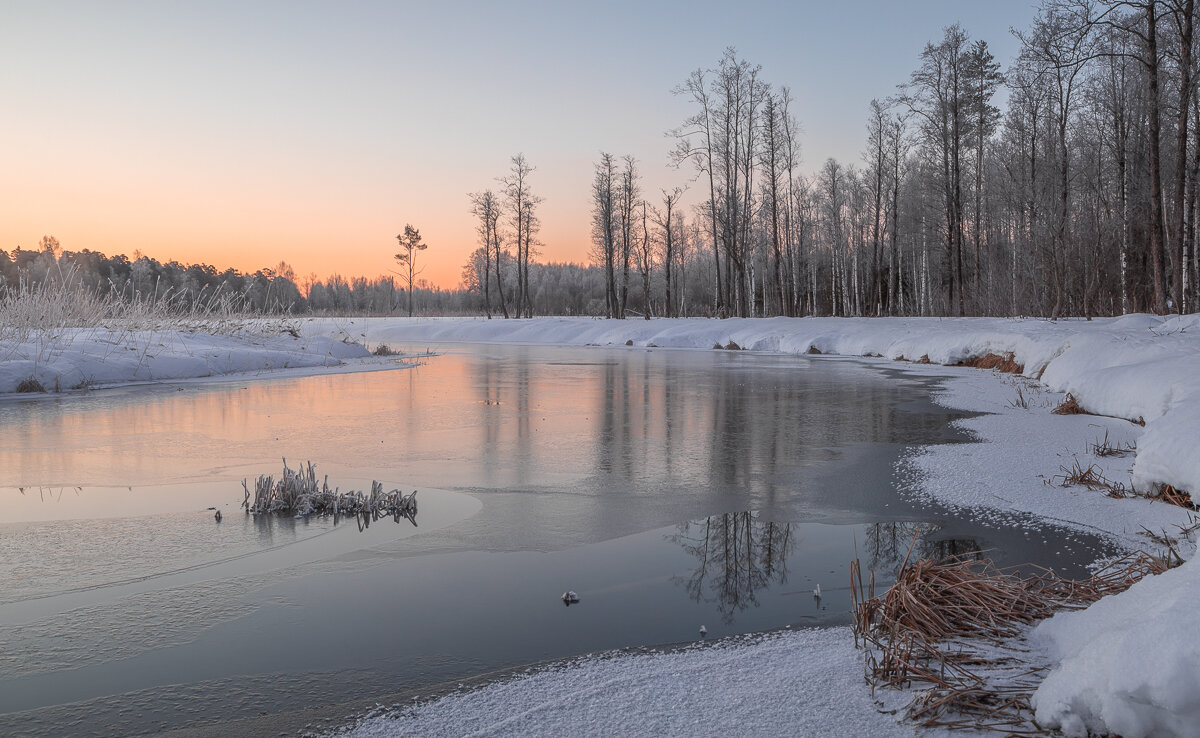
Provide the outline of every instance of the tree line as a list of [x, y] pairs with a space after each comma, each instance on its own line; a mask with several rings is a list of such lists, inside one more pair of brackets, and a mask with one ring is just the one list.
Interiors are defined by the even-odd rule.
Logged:
[[[105, 297], [156, 303], [169, 310], [189, 310], [227, 299], [235, 310], [262, 314], [349, 313], [382, 315], [401, 314], [407, 309], [409, 292], [391, 276], [346, 278], [336, 273], [320, 280], [315, 273], [299, 279], [290, 265], [282, 261], [274, 267], [244, 273], [232, 268], [220, 269], [208, 264], [186, 264], [175, 260], [164, 262], [136, 253], [132, 259], [122, 253], [112, 256], [86, 249], [78, 251], [65, 250], [54, 236], [45, 236], [36, 249], [15, 248], [11, 252], [0, 249], [0, 297], [7, 290], [25, 289], [66, 282]], [[474, 297], [464, 290], [444, 290], [417, 279], [410, 294], [419, 314], [440, 315], [478, 313]]]
[[[1196, 221], [1200, 213], [1200, 96], [1196, 95], [1195, 0], [1044, 0], [1029, 27], [1016, 32], [1021, 52], [1004, 70], [986, 43], [954, 24], [923, 48], [907, 81], [890, 95], [869, 102], [861, 162], [826, 160], [814, 174], [802, 173], [796, 104], [787, 87], [768, 83], [762, 69], [728, 49], [714, 67], [695, 71], [673, 91], [690, 102], [693, 112], [673, 131], [672, 161], [691, 175], [688, 188], [701, 202], [682, 207], [683, 187], [644, 194], [637, 160], [602, 152], [592, 171], [592, 261], [602, 284], [590, 280], [590, 310], [612, 317], [695, 314], [723, 316], [798, 315], [1110, 315], [1134, 312], [1194, 312], [1200, 303]], [[489, 191], [472, 197], [483, 245], [464, 269], [464, 286], [482, 293], [486, 312], [505, 306], [504, 275], [509, 259], [505, 246], [521, 233], [515, 226], [506, 238], [495, 225], [514, 212]]]

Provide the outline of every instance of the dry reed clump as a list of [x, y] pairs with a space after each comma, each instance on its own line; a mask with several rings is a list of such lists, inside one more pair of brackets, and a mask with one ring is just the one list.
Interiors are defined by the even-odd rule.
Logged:
[[384, 342], [376, 345], [372, 352], [373, 355], [381, 357], [394, 356], [399, 354], [400, 352], [394, 349]]
[[1063, 487], [1076, 486], [1082, 486], [1094, 490], [1104, 490], [1109, 497], [1122, 498], [1131, 496], [1130, 489], [1123, 484], [1105, 477], [1101, 468], [1097, 465], [1082, 466], [1078, 459], [1074, 459], [1070, 467], [1060, 466], [1060, 474], [1051, 478], [1050, 483]]
[[1110, 440], [1108, 430], [1105, 430], [1105, 434], [1103, 439], [1099, 439], [1088, 446], [1088, 451], [1099, 458], [1122, 457], [1127, 455], [1136, 451], [1136, 444], [1132, 442], [1127, 442], [1115, 443]]
[[807, 348], [807, 353], [813, 355], [821, 355], [823, 352], [814, 345], [810, 345], [808, 349]]
[[1068, 393], [1062, 403], [1051, 411], [1053, 414], [1064, 415], [1091, 414], [1081, 407], [1074, 396]]
[[874, 686], [904, 687], [918, 685], [926, 688], [907, 706], [906, 718], [924, 726], [999, 730], [1011, 733], [1042, 734], [1046, 733], [1031, 722], [1030, 696], [1037, 685], [1039, 669], [1027, 664], [1017, 641], [1028, 626], [1062, 609], [1080, 609], [1109, 594], [1121, 592], [1146, 575], [1160, 573], [1169, 567], [1161, 559], [1139, 552], [1113, 562], [1085, 581], [1066, 580], [1047, 570], [1025, 568], [1028, 574], [998, 569], [991, 561], [952, 557], [936, 561], [922, 559], [910, 565], [906, 558], [895, 584], [880, 598], [864, 588], [859, 561], [851, 562], [854, 636], [868, 649], [867, 678]]
[[923, 354], [919, 359], [914, 362], [918, 364], [930, 364], [932, 363], [928, 354]]
[[360, 529], [368, 527], [370, 523], [383, 517], [392, 517], [397, 523], [402, 518], [408, 519], [415, 527], [417, 513], [416, 490], [407, 495], [398, 490], [384, 492], [381, 482], [373, 481], [370, 494], [359, 491], [342, 492], [337, 488], [330, 489], [327, 476], [318, 484], [314, 463], [306, 462], [296, 470], [289, 468], [284, 458], [282, 477], [277, 480], [268, 475], [261, 475], [255, 480], [253, 494], [247, 480], [243, 480], [245, 495], [242, 505], [249, 514], [290, 514], [299, 517], [313, 515], [356, 516]]
[[1024, 372], [1024, 365], [1017, 363], [1012, 353], [1008, 353], [1002, 356], [994, 353], [988, 353], [981, 356], [973, 357], [959, 362], [954, 366], [962, 366], [983, 369], [993, 369], [999, 372], [1020, 374]]
[[1160, 484], [1152, 494], [1147, 495], [1150, 499], [1157, 500], [1188, 509], [1193, 510], [1197, 509], [1188, 491], [1180, 490], [1168, 484]]
[[1009, 401], [1008, 406], [1019, 409], [1029, 409], [1029, 402], [1024, 393], [1022, 387], [1017, 386], [1015, 387], [1016, 393], [1016, 398]]
[[36, 378], [30, 377], [19, 382], [16, 388], [16, 393], [45, 393], [46, 389]]

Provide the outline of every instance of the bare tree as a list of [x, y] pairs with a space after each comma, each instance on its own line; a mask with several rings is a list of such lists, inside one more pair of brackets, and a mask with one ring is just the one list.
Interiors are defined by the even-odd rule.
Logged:
[[529, 279], [529, 265], [534, 246], [535, 237], [540, 225], [536, 215], [536, 208], [544, 199], [533, 194], [529, 182], [530, 175], [536, 170], [527, 161], [523, 153], [511, 158], [510, 174], [499, 179], [504, 189], [516, 251], [518, 279], [518, 290], [516, 310], [517, 317], [532, 317], [532, 309]]
[[478, 220], [476, 229], [482, 246], [484, 260], [482, 286], [485, 303], [485, 311], [489, 320], [493, 316], [490, 297], [490, 287], [492, 266], [494, 262], [498, 296], [502, 312], [505, 318], [509, 317], [507, 306], [504, 299], [501, 269], [501, 238], [498, 226], [502, 216], [502, 208], [497, 197], [491, 189], [478, 193], [471, 193], [472, 212]]
[[678, 222], [679, 217], [678, 204], [683, 192], [683, 188], [676, 188], [671, 191], [662, 190], [662, 209], [652, 208], [654, 222], [658, 229], [658, 239], [663, 248], [662, 262], [664, 271], [665, 301], [665, 317], [677, 317], [678, 313], [672, 301], [672, 284], [673, 278], [672, 269], [676, 260], [679, 256], [678, 242], [682, 235]]
[[593, 209], [592, 232], [593, 240], [599, 250], [596, 261], [603, 265], [605, 276], [605, 293], [606, 317], [612, 318], [618, 317], [617, 293], [615, 277], [616, 212], [618, 187], [615, 157], [608, 153], [602, 153], [600, 162], [596, 163], [593, 179]]

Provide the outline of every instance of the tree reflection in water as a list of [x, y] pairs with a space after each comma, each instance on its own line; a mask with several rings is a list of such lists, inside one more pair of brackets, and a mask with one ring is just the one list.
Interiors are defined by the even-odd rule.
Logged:
[[[951, 556], [969, 556], [976, 559], [983, 558], [983, 551], [975, 539], [937, 537], [942, 527], [933, 523], [915, 522], [885, 522], [866, 526], [866, 552], [869, 558], [868, 569], [879, 574], [896, 575], [907, 557], [912, 561], [923, 559], [939, 560]], [[910, 546], [913, 553], [909, 557]]]
[[[724, 623], [732, 623], [736, 614], [759, 604], [759, 592], [772, 585], [787, 583], [788, 560], [796, 545], [792, 524], [763, 520], [758, 512], [741, 512], [718, 515], [680, 525], [667, 539], [677, 544], [699, 562], [690, 575], [673, 577], [672, 581], [683, 586], [693, 601], [716, 604]], [[887, 522], [860, 526], [869, 569], [889, 579], [897, 574], [911, 548], [913, 561], [923, 558], [939, 559], [954, 555], [982, 558], [984, 552], [975, 539], [942, 537], [940, 525], [918, 522]]]
[[772, 583], [784, 584], [787, 578], [787, 559], [794, 546], [791, 524], [763, 521], [756, 511], [724, 514], [682, 524], [668, 538], [696, 558], [699, 564], [689, 577], [674, 577], [673, 582], [683, 584], [690, 597], [697, 602], [716, 603], [725, 623], [731, 623], [736, 613], [758, 604], [757, 593]]

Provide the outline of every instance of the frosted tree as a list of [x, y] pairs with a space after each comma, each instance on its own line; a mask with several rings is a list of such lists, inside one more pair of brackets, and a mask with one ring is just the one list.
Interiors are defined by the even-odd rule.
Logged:
[[472, 213], [477, 219], [476, 229], [483, 253], [482, 274], [481, 284], [487, 317], [491, 320], [492, 312], [490, 293], [491, 274], [493, 263], [498, 296], [502, 313], [507, 320], [509, 315], [503, 292], [503, 283], [501, 269], [502, 238], [500, 234], [499, 225], [503, 212], [499, 200], [493, 191], [489, 189], [482, 192], [471, 194]]
[[510, 173], [499, 180], [503, 186], [510, 220], [512, 240], [516, 247], [517, 291], [516, 313], [518, 317], [532, 317], [532, 305], [529, 281], [529, 265], [540, 223], [536, 215], [536, 208], [544, 199], [533, 194], [529, 181], [530, 176], [536, 169], [528, 163], [523, 153], [511, 158]]
[[618, 317], [616, 282], [615, 278], [616, 218], [618, 178], [616, 161], [612, 154], [602, 152], [600, 161], [594, 167], [592, 190], [593, 200], [592, 223], [592, 235], [596, 250], [593, 261], [603, 266], [605, 278], [605, 303], [606, 317], [611, 318]]
[[416, 269], [416, 258], [418, 253], [429, 247], [422, 241], [419, 231], [410, 224], [406, 224], [403, 233], [396, 236], [399, 243], [399, 250], [394, 257], [401, 269], [400, 276], [405, 279], [407, 298], [407, 312], [409, 317], [413, 317], [413, 288], [415, 279], [424, 269]]

